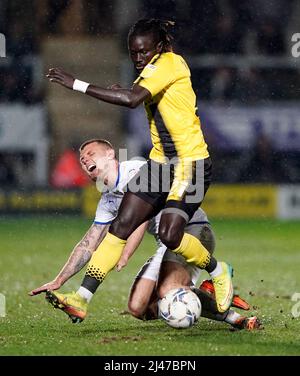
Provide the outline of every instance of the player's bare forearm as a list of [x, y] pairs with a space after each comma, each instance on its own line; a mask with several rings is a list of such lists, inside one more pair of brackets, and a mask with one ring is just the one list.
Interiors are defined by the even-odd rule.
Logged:
[[79, 246], [73, 250], [73, 251], [69, 259], [65, 265], [56, 278], [56, 280], [60, 282], [60, 285], [62, 285], [69, 279], [83, 268], [91, 258], [93, 252], [91, 250], [83, 248]]
[[67, 262], [56, 278], [62, 284], [64, 283], [74, 275], [78, 273], [89, 261], [93, 253], [97, 248], [107, 232], [108, 226], [93, 224], [80, 242], [76, 245]]
[[143, 100], [132, 90], [130, 89], [118, 88], [120, 89], [107, 89], [92, 85], [87, 88], [86, 94], [95, 98], [102, 101], [112, 104], [133, 108], [137, 107]]
[[97, 248], [103, 239], [107, 231], [109, 226], [103, 225], [93, 224], [82, 239], [74, 248], [68, 260], [62, 269], [53, 281], [47, 283], [31, 291], [29, 295], [33, 296], [45, 291], [50, 290], [54, 290], [58, 289], [68, 280], [74, 275], [78, 273], [89, 261], [93, 253]]
[[[122, 88], [118, 85], [113, 85], [109, 88], [102, 88], [95, 85], [90, 84], [86, 84], [84, 92], [88, 95], [102, 101], [112, 104], [133, 108], [137, 107], [141, 103], [150, 96], [150, 92], [146, 89], [138, 85], [134, 85], [132, 89], [126, 89]], [[69, 89], [79, 90], [73, 87], [76, 78], [59, 68], [51, 68], [48, 73], [46, 77], [52, 82], [57, 83]]]
[[141, 225], [132, 233], [128, 239], [117, 265], [117, 271], [119, 271], [124, 267], [127, 265], [129, 259], [133, 254], [135, 251], [139, 246], [143, 238], [148, 225], [148, 220]]

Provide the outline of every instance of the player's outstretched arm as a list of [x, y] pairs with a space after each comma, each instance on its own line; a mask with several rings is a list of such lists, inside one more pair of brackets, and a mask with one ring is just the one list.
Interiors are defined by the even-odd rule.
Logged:
[[117, 264], [117, 271], [119, 271], [124, 267], [127, 265], [129, 259], [135, 251], [139, 246], [143, 238], [148, 225], [148, 220], [141, 225], [130, 235], [124, 248], [121, 256]]
[[89, 229], [85, 235], [80, 242], [76, 245], [71, 254], [68, 260], [62, 269], [54, 280], [47, 283], [29, 292], [31, 296], [37, 295], [48, 290], [56, 290], [60, 288], [65, 282], [78, 272], [87, 264], [91, 257], [93, 253], [97, 248], [103, 239], [108, 229], [109, 225], [100, 225], [94, 223]]
[[51, 68], [46, 76], [51, 82], [57, 83], [67, 88], [72, 90], [79, 91], [102, 101], [113, 104], [127, 107], [132, 108], [136, 107], [146, 99], [151, 97], [150, 92], [146, 89], [138, 85], [134, 85], [131, 89], [127, 89], [121, 88], [114, 84], [111, 88], [102, 88], [79, 80], [64, 71], [60, 68]]

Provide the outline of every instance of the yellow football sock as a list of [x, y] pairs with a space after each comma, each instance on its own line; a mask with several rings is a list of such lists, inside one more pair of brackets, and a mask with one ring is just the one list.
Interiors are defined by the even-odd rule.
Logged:
[[100, 282], [104, 280], [106, 276], [115, 266], [118, 262], [121, 256], [124, 246], [125, 248], [126, 241], [119, 238], [115, 236], [108, 232], [107, 234], [97, 249], [93, 254], [87, 268], [86, 275], [94, 278]]
[[201, 243], [199, 239], [185, 232], [181, 242], [178, 248], [174, 249], [173, 252], [181, 255], [185, 258], [188, 263], [191, 263], [202, 269], [206, 268], [210, 261], [210, 254], [207, 250]]

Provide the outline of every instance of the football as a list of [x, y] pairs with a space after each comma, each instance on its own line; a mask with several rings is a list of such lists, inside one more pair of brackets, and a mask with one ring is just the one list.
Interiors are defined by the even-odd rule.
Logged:
[[199, 319], [201, 312], [201, 304], [199, 299], [195, 293], [190, 290], [185, 290], [183, 287], [178, 289], [172, 289], [158, 302], [159, 316], [161, 318], [170, 326], [174, 328], [187, 328], [192, 326]]

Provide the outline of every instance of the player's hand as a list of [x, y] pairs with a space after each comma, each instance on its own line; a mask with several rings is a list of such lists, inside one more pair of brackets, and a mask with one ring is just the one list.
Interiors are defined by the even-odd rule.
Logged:
[[55, 280], [52, 281], [41, 286], [29, 292], [28, 295], [33, 296], [37, 295], [43, 292], [45, 292], [49, 290], [56, 290], [60, 288], [61, 287], [61, 283]]
[[73, 89], [73, 86], [75, 79], [73, 76], [67, 73], [60, 68], [51, 68], [46, 76], [49, 80], [51, 82], [57, 83], [69, 89]]
[[128, 261], [128, 259], [122, 258], [118, 261], [116, 268], [118, 272], [127, 265]]

